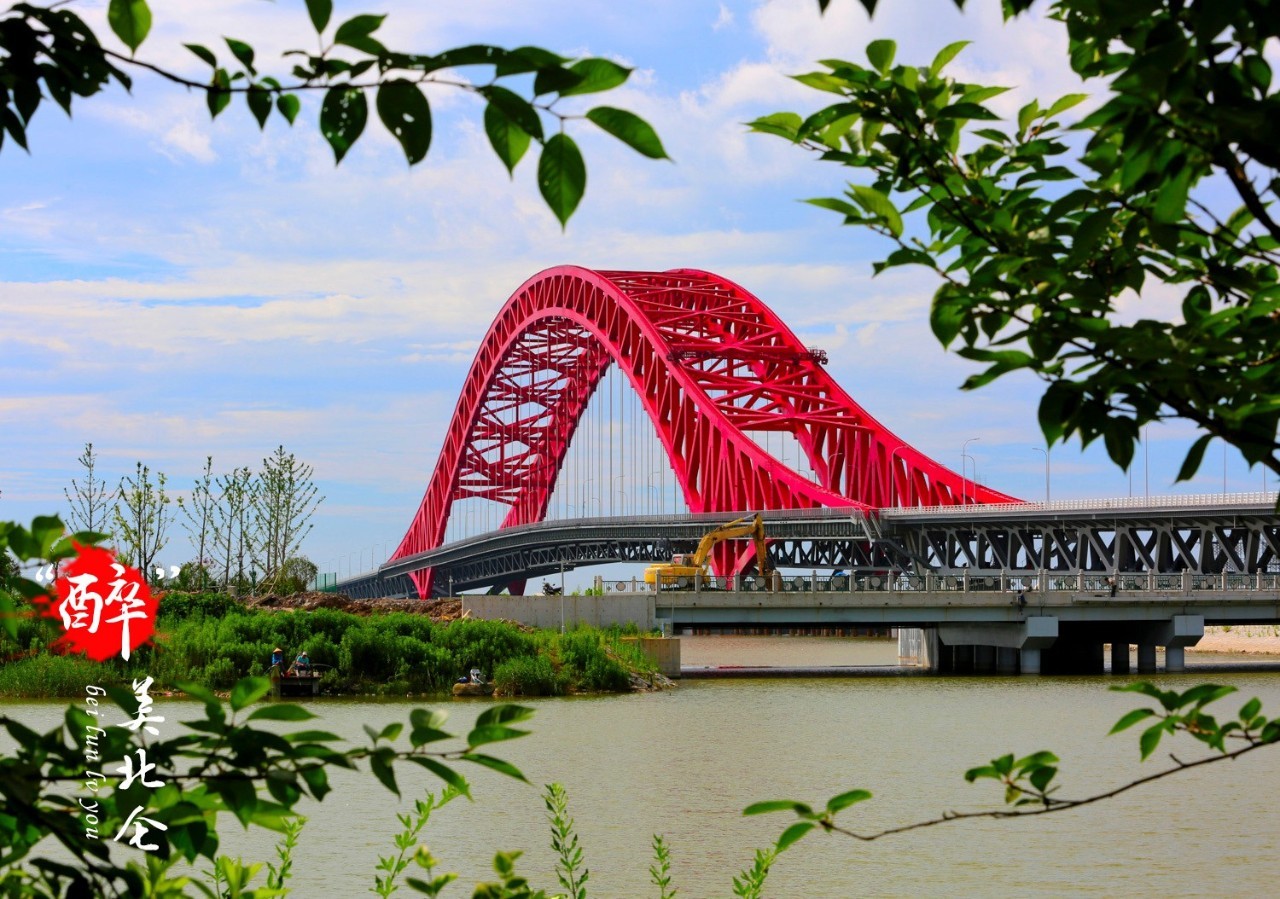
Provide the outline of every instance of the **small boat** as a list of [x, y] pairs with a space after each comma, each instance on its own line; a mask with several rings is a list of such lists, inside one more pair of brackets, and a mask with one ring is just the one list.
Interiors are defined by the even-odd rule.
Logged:
[[282, 673], [278, 666], [273, 666], [269, 673], [271, 684], [271, 692], [274, 697], [290, 697], [313, 696], [319, 695], [321, 675], [314, 671], [308, 674], [294, 674]]
[[489, 696], [493, 694], [495, 690], [495, 686], [492, 682], [484, 683], [462, 682], [453, 684], [452, 690], [453, 696]]

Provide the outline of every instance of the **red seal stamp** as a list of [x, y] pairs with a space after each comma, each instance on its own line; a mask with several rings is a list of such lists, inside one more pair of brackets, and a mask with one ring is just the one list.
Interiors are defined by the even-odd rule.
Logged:
[[49, 598], [42, 614], [60, 621], [66, 633], [53, 644], [70, 652], [79, 652], [96, 661], [104, 661], [118, 654], [127, 661], [132, 651], [152, 638], [158, 602], [152, 595], [141, 573], [118, 562], [108, 549], [77, 546], [77, 557], [64, 565], [54, 585], [57, 598]]

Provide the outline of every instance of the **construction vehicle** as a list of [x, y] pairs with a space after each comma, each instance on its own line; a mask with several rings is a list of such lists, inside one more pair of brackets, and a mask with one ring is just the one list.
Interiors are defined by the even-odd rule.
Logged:
[[761, 576], [767, 578], [773, 573], [769, 566], [763, 520], [759, 513], [751, 517], [744, 517], [719, 526], [708, 532], [702, 537], [696, 551], [690, 554], [675, 554], [670, 562], [659, 562], [647, 568], [643, 577], [647, 585], [658, 585], [662, 590], [677, 589], [693, 589], [697, 578], [709, 578], [711, 574], [708, 563], [713, 549], [722, 542], [745, 537], [753, 540], [756, 556], [756, 566]]

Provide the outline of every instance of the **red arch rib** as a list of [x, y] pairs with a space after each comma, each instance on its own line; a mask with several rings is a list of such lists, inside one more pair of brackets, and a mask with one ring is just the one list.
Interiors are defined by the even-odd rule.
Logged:
[[[510, 506], [502, 528], [543, 519], [572, 436], [592, 395], [610, 364], [619, 364], [655, 426], [692, 512], [715, 512], [845, 506], [866, 508], [1016, 501], [1011, 497], [968, 481], [906, 444], [863, 410], [824, 370], [820, 361], [764, 303], [734, 283], [704, 271], [684, 269], [661, 272], [597, 271], [564, 265], [534, 275], [511, 296], [490, 326], [467, 376], [433, 475], [417, 513], [392, 560], [441, 546], [453, 501], [481, 497]], [[790, 432], [807, 456], [817, 482], [778, 461], [748, 436], [747, 432]], [[433, 571], [426, 568], [411, 575], [421, 595], [431, 595]]]

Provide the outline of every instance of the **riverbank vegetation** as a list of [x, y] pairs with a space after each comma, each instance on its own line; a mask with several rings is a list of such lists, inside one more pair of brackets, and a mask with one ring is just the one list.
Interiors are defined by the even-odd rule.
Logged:
[[289, 660], [305, 649], [321, 678], [321, 691], [336, 694], [432, 694], [446, 692], [457, 678], [475, 667], [495, 679], [500, 694], [532, 696], [590, 692], [620, 692], [630, 690], [633, 673], [651, 679], [657, 668], [634, 643], [623, 639], [635, 630], [578, 628], [564, 633], [530, 630], [510, 622], [467, 619], [438, 623], [425, 615], [391, 612], [363, 616], [332, 609], [273, 611], [247, 608], [239, 599], [225, 594], [169, 592], [160, 603], [156, 645], [137, 649], [128, 663], [118, 658], [102, 664], [56, 653], [48, 648], [61, 633], [55, 621], [30, 615], [20, 618], [16, 639], [0, 633], [0, 696], [35, 698], [81, 695], [86, 684], [150, 676], [161, 690], [189, 681], [216, 690], [228, 690], [242, 677], [267, 675], [273, 648], [281, 647]]

